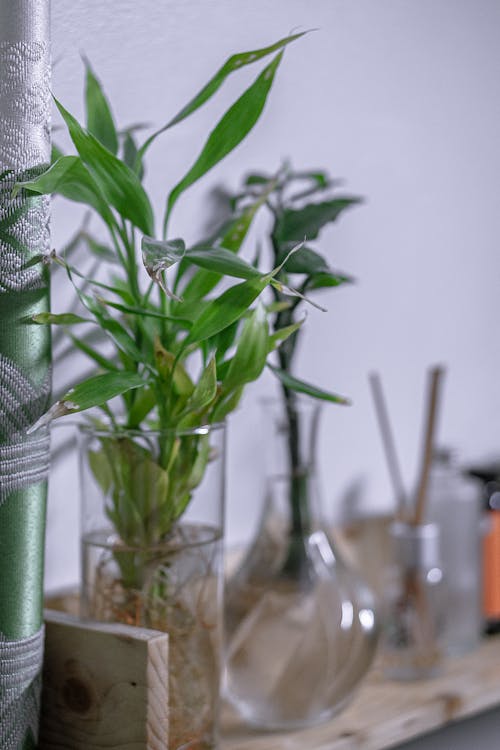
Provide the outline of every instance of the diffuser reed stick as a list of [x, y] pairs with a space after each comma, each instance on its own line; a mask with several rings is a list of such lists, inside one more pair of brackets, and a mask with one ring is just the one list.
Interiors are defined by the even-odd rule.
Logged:
[[430, 371], [428, 376], [427, 403], [427, 413], [425, 425], [424, 437], [421, 466], [417, 488], [414, 515], [412, 521], [415, 526], [424, 523], [427, 500], [427, 495], [428, 483], [433, 452], [435, 431], [440, 400], [440, 390], [444, 371], [442, 367], [436, 366]]
[[393, 489], [397, 504], [397, 515], [398, 520], [404, 520], [406, 516], [406, 495], [392, 431], [380, 376], [378, 372], [372, 372], [369, 376], [369, 380], [379, 427], [382, 438], [386, 460]]

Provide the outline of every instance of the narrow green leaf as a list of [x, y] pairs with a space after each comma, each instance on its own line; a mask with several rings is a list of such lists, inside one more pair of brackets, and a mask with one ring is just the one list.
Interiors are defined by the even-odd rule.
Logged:
[[352, 283], [355, 281], [352, 277], [329, 270], [328, 272], [314, 273], [307, 281], [306, 288], [308, 291], [328, 287], [336, 287], [348, 283]]
[[143, 378], [135, 373], [121, 372], [114, 372], [95, 376], [69, 390], [61, 400], [66, 403], [67, 408], [74, 412], [81, 411], [104, 404], [113, 398], [122, 394], [129, 390], [144, 386], [146, 382]]
[[142, 163], [138, 158], [138, 149], [134, 137], [130, 131], [126, 131], [123, 140], [123, 160], [138, 176], [142, 182], [144, 175], [144, 167]]
[[131, 429], [139, 426], [140, 424], [156, 405], [157, 400], [155, 391], [148, 387], [144, 387], [138, 392], [128, 413], [128, 422], [127, 426]]
[[231, 392], [217, 403], [211, 415], [211, 422], [217, 422], [221, 421], [238, 406], [241, 399], [242, 394], [244, 390], [244, 385]]
[[200, 316], [194, 321], [193, 326], [185, 342], [188, 345], [212, 337], [243, 316], [253, 302], [261, 293], [269, 282], [269, 276], [251, 279], [231, 287], [209, 303]]
[[70, 332], [70, 337], [74, 346], [96, 363], [100, 367], [105, 370], [112, 371], [118, 371], [118, 369], [111, 358], [105, 357], [92, 347], [88, 345], [84, 339], [75, 337]]
[[84, 60], [86, 68], [86, 89], [85, 93], [86, 101], [87, 127], [88, 132], [95, 136], [100, 143], [112, 153], [116, 155], [118, 148], [118, 140], [115, 126], [109, 103], [104, 93], [101, 85], [92, 70], [88, 60]]
[[267, 352], [270, 353], [278, 346], [285, 341], [292, 335], [298, 331], [305, 321], [305, 317], [299, 321], [279, 329], [269, 336]]
[[[270, 187], [269, 191], [264, 191], [262, 195], [254, 202], [243, 210], [240, 215], [233, 219], [225, 229], [220, 240], [220, 246], [236, 254], [240, 249], [256, 214], [259, 209], [265, 202], [273, 187]], [[184, 299], [191, 299], [202, 298], [207, 294], [217, 285], [221, 278], [220, 274], [213, 271], [202, 270], [193, 276], [183, 291], [183, 295]], [[174, 284], [178, 285], [178, 278]]]
[[191, 322], [189, 319], [166, 315], [153, 309], [129, 305], [125, 305], [100, 297], [97, 300], [103, 305], [110, 307], [126, 314], [139, 316], [141, 317], [172, 321], [184, 326], [190, 326]]
[[215, 359], [212, 358], [204, 370], [192, 394], [187, 403], [185, 413], [196, 412], [200, 412], [210, 405], [217, 393], [217, 376]]
[[268, 349], [269, 328], [265, 309], [262, 304], [258, 304], [245, 322], [237, 344], [237, 348], [226, 376], [222, 384], [224, 391], [230, 391], [246, 383], [252, 382], [258, 378], [265, 366]]
[[267, 363], [268, 368], [272, 371], [281, 382], [286, 387], [296, 392], [305, 394], [317, 399], [344, 405], [350, 405], [350, 401], [346, 398], [342, 396], [323, 390], [304, 381], [300, 380], [281, 369]]
[[104, 220], [108, 226], [114, 223], [113, 216], [95, 179], [78, 156], [62, 156], [48, 170], [31, 180], [17, 183], [14, 189], [14, 195], [21, 188], [37, 194], [58, 194], [72, 201], [84, 204], [94, 209]]
[[145, 234], [150, 235], [154, 233], [152, 208], [148, 198], [136, 174], [126, 165], [104, 147], [94, 136], [83, 129], [78, 122], [59, 102], [55, 100], [57, 106], [68, 128], [70, 135], [79, 154], [97, 181], [104, 196], [123, 218], [129, 220]]
[[185, 256], [186, 260], [202, 268], [215, 272], [220, 275], [232, 276], [238, 278], [247, 279], [260, 277], [263, 275], [256, 268], [245, 261], [230, 250], [220, 247], [197, 247], [186, 251]]
[[305, 238], [308, 240], [315, 239], [326, 224], [333, 222], [347, 209], [362, 202], [361, 198], [353, 197], [342, 197], [325, 202], [309, 204], [300, 209], [285, 209], [277, 221], [274, 231], [275, 240], [280, 244], [287, 242], [299, 241]]
[[[308, 246], [304, 246], [291, 256], [284, 266], [284, 270], [289, 273], [306, 274], [310, 274], [329, 271], [328, 265], [325, 259], [318, 253]], [[282, 254], [285, 255], [290, 248], [289, 242], [282, 246]], [[281, 260], [282, 255], [279, 256]]]
[[77, 385], [66, 393], [61, 400], [57, 402], [28, 430], [29, 435], [56, 418], [86, 410], [93, 407], [103, 405], [113, 398], [121, 395], [132, 389], [144, 386], [148, 382], [135, 373], [131, 373], [120, 371], [95, 376]]
[[216, 93], [229, 75], [245, 66], [253, 63], [285, 47], [290, 43], [302, 36], [308, 32], [301, 32], [284, 38], [269, 46], [259, 49], [232, 55], [190, 102], [186, 105], [163, 127], [151, 135], [138, 152], [141, 159], [148, 148], [159, 135], [168, 129], [182, 121], [194, 112]]
[[211, 169], [235, 148], [246, 136], [257, 122], [263, 109], [277, 69], [284, 53], [280, 52], [264, 70], [257, 79], [230, 108], [219, 122], [211, 133], [197, 160], [185, 176], [171, 192], [168, 199], [164, 225], [164, 231], [174, 205], [182, 193]]
[[31, 320], [36, 324], [67, 325], [71, 325], [83, 323], [93, 322], [93, 321], [72, 313], [54, 314], [44, 312], [32, 316]]

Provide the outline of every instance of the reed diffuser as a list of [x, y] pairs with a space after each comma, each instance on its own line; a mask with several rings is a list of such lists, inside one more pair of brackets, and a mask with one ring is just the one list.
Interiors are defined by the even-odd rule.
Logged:
[[404, 487], [380, 379], [375, 373], [370, 378], [375, 406], [394, 492], [397, 502], [396, 519], [390, 530], [394, 561], [387, 578], [384, 639], [383, 637], [385, 674], [392, 679], [407, 680], [431, 677], [438, 673], [441, 660], [441, 637], [443, 618], [443, 577], [441, 568], [439, 526], [426, 522], [426, 513], [429, 478], [440, 399], [440, 393], [443, 371], [442, 367], [435, 367], [429, 372], [424, 436], [421, 463], [414, 501], [409, 500]]

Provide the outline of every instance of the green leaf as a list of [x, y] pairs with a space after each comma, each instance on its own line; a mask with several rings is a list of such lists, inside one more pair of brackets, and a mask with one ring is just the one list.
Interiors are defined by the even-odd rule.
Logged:
[[[291, 256], [284, 266], [285, 271], [289, 273], [307, 274], [308, 275], [321, 272], [328, 272], [329, 268], [327, 263], [321, 255], [307, 246], [304, 246]], [[287, 242], [283, 247], [283, 255], [285, 255], [290, 246]]]
[[354, 279], [346, 275], [334, 272], [329, 270], [328, 272], [314, 273], [316, 274], [311, 275], [307, 282], [306, 286], [307, 290], [312, 290], [329, 287], [336, 287], [348, 283], [353, 283]]
[[123, 160], [138, 176], [141, 182], [144, 176], [144, 167], [142, 163], [138, 158], [138, 148], [131, 132], [126, 130], [123, 141]]
[[217, 393], [217, 376], [215, 359], [212, 358], [204, 370], [187, 404], [183, 414], [188, 414], [192, 412], [199, 412], [203, 410], [212, 403]]
[[93, 321], [72, 313], [54, 314], [43, 312], [32, 316], [31, 320], [37, 324], [66, 325], [70, 325], [93, 322]]
[[257, 122], [263, 109], [277, 69], [284, 53], [280, 52], [264, 70], [257, 79], [230, 108], [212, 131], [199, 157], [185, 176], [171, 192], [168, 199], [164, 225], [164, 234], [172, 208], [181, 194], [191, 185], [203, 176], [235, 148], [246, 136]]
[[77, 338], [70, 333], [70, 337], [74, 346], [96, 363], [100, 367], [105, 370], [118, 371], [117, 367], [109, 357], [105, 357], [86, 343], [82, 338]]
[[60, 401], [56, 402], [28, 431], [29, 435], [56, 418], [86, 410], [93, 407], [103, 405], [113, 398], [121, 395], [130, 390], [144, 386], [148, 382], [135, 373], [131, 373], [120, 371], [95, 376], [79, 384], [67, 392]]
[[147, 318], [151, 318], [176, 322], [184, 327], [190, 327], [191, 323], [190, 319], [173, 316], [170, 316], [156, 310], [148, 308], [129, 305], [125, 305], [106, 299], [99, 297], [98, 302], [106, 307], [110, 307], [126, 314]]
[[237, 344], [237, 348], [226, 376], [222, 384], [224, 391], [232, 390], [246, 383], [252, 382], [259, 377], [265, 366], [268, 349], [269, 328], [265, 309], [262, 304], [258, 304], [244, 324]]
[[63, 156], [54, 163], [48, 170], [32, 180], [17, 183], [13, 191], [15, 195], [20, 188], [39, 194], [58, 194], [72, 201], [85, 204], [94, 209], [104, 220], [108, 226], [114, 223], [113, 216], [95, 179], [78, 156]]
[[251, 279], [231, 287], [209, 303], [200, 316], [194, 321], [193, 326], [185, 342], [186, 346], [214, 336], [240, 318], [248, 309], [253, 302], [261, 293], [269, 282], [269, 276]]
[[114, 121], [108, 101], [104, 94], [101, 84], [95, 76], [88, 61], [85, 59], [86, 73], [86, 89], [85, 93], [86, 99], [87, 127], [88, 132], [94, 136], [112, 153], [116, 155], [118, 148], [118, 140]]
[[202, 268], [215, 272], [220, 275], [230, 276], [244, 279], [248, 279], [263, 276], [256, 268], [245, 261], [233, 252], [222, 247], [197, 247], [186, 251], [185, 256], [186, 260]]
[[157, 240], [146, 236], [142, 238], [142, 255], [143, 263], [150, 278], [171, 298], [179, 302], [180, 300], [168, 287], [164, 279], [164, 272], [173, 265], [180, 262], [185, 254], [185, 245], [183, 239], [167, 240]]
[[140, 424], [156, 405], [156, 394], [154, 390], [148, 387], [143, 387], [137, 394], [132, 405], [128, 411], [127, 427], [131, 429], [139, 426]]
[[299, 321], [283, 327], [277, 330], [271, 335], [269, 336], [267, 352], [270, 353], [278, 346], [285, 341], [292, 335], [298, 331], [305, 321], [305, 317]]
[[151, 237], [144, 236], [141, 243], [143, 262], [150, 276], [160, 270], [162, 271], [167, 269], [182, 259], [186, 253], [185, 244], [182, 239], [166, 240], [157, 240]]
[[[229, 224], [220, 240], [220, 246], [234, 253], [238, 252], [249, 230], [256, 213], [261, 206], [267, 199], [268, 193], [266, 192], [259, 199], [249, 206]], [[207, 294], [217, 285], [221, 278], [220, 274], [213, 271], [202, 270], [195, 275], [188, 283], [183, 291], [183, 298], [190, 299], [202, 298]], [[176, 287], [178, 283], [178, 279], [176, 279]]]
[[309, 204], [300, 209], [285, 209], [277, 221], [274, 231], [274, 237], [279, 244], [307, 239], [315, 239], [326, 224], [335, 221], [343, 211], [362, 202], [360, 198], [352, 197], [343, 197], [324, 202]]
[[211, 416], [211, 422], [217, 422], [221, 421], [238, 406], [245, 386], [242, 386], [232, 391], [225, 397], [218, 402]]
[[195, 387], [189, 375], [181, 362], [176, 360], [174, 355], [163, 347], [158, 337], [156, 337], [154, 344], [155, 363], [159, 374], [164, 380], [168, 380], [171, 376], [175, 391], [178, 395], [188, 397], [192, 395]]
[[74, 412], [86, 410], [92, 407], [102, 405], [117, 396], [121, 395], [129, 390], [144, 386], [146, 382], [142, 377], [135, 373], [121, 372], [114, 372], [95, 376], [69, 390], [63, 397], [61, 401], [65, 403], [67, 408]]
[[194, 112], [216, 93], [229, 75], [245, 66], [253, 63], [285, 47], [290, 43], [302, 36], [308, 32], [301, 32], [284, 38], [269, 46], [259, 49], [232, 55], [209, 81], [188, 104], [183, 107], [166, 125], [151, 135], [141, 148], [139, 154], [141, 158], [152, 143], [160, 134], [182, 121]]
[[114, 318], [109, 316], [103, 304], [94, 297], [83, 293], [74, 285], [80, 300], [86, 309], [92, 313], [100, 327], [104, 330], [121, 351], [122, 351], [137, 364], [143, 362], [143, 356], [132, 337], [122, 325]]
[[74, 144], [81, 158], [86, 164], [98, 183], [103, 195], [124, 219], [128, 219], [145, 234], [150, 235], [154, 233], [152, 208], [148, 198], [136, 174], [125, 164], [110, 152], [92, 135], [84, 130], [77, 121], [59, 102], [55, 100], [60, 113], [65, 121]]
[[267, 363], [268, 368], [274, 373], [284, 386], [296, 392], [308, 395], [317, 399], [344, 405], [350, 405], [350, 401], [346, 398], [342, 396], [323, 390], [304, 381], [300, 380], [281, 369]]

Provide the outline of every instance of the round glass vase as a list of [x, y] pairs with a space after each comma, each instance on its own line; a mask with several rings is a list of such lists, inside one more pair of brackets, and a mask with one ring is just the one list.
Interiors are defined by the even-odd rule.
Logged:
[[345, 566], [336, 549], [323, 516], [318, 491], [315, 462], [319, 407], [313, 400], [294, 400], [282, 405], [265, 403], [266, 417], [273, 436], [275, 464], [267, 473], [265, 503], [257, 534], [241, 564], [226, 585], [225, 604], [227, 697], [247, 722], [264, 729], [285, 730], [309, 726], [329, 718], [345, 706], [372, 662], [378, 635], [374, 597], [357, 573]]
[[222, 621], [222, 543], [224, 504], [225, 427], [218, 425], [179, 432], [103, 430], [83, 425], [79, 431], [82, 502], [82, 615], [98, 621], [123, 623], [167, 632], [169, 636], [169, 741], [168, 750], [208, 750], [216, 747], [220, 692]]

